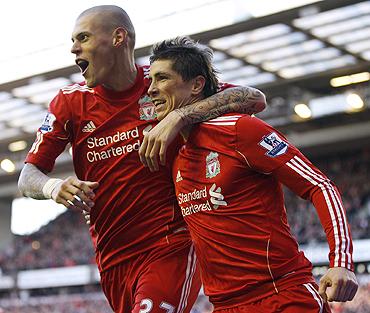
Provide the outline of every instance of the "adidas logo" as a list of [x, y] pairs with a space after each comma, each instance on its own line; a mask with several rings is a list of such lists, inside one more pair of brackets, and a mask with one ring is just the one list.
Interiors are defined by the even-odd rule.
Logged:
[[178, 170], [176, 178], [176, 182], [179, 182], [183, 180], [182, 176], [181, 175], [180, 170]]
[[86, 126], [83, 127], [82, 132], [91, 132], [95, 130], [96, 128], [95, 123], [94, 125], [93, 121], [91, 121], [87, 123]]

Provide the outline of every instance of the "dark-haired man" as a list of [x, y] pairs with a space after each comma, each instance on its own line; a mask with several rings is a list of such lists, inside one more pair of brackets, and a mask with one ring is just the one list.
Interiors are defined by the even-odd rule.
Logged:
[[[357, 289], [357, 282], [353, 270], [351, 234], [339, 193], [335, 185], [276, 130], [256, 117], [234, 113], [221, 116], [198, 125], [185, 127], [181, 132], [186, 141], [174, 163], [172, 173], [180, 210], [189, 228], [199, 262], [204, 289], [217, 312], [234, 313], [272, 313], [276, 312], [295, 313], [312, 313], [331, 312], [326, 301], [347, 301], [353, 299]], [[150, 77], [152, 81], [148, 92], [156, 106], [158, 119], [162, 119], [172, 111], [200, 100], [216, 90], [217, 81], [212, 64], [212, 50], [184, 37], [164, 41], [154, 46], [151, 58]], [[311, 272], [312, 266], [310, 262], [298, 248], [298, 244], [291, 234], [287, 220], [281, 183], [286, 185], [298, 195], [313, 202], [326, 233], [330, 249], [330, 268], [320, 281], [320, 289], [316, 284]]]

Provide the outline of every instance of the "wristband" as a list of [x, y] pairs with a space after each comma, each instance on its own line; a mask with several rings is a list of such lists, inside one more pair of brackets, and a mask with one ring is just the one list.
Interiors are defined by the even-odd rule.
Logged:
[[52, 199], [52, 193], [55, 188], [59, 183], [60, 183], [64, 181], [61, 179], [54, 178], [50, 178], [45, 184], [42, 189], [42, 192], [45, 198], [48, 199]]

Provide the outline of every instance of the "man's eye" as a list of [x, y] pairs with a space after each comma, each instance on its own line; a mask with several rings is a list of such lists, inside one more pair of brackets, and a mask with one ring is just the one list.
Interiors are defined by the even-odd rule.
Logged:
[[78, 38], [79, 41], [82, 42], [86, 41], [88, 38], [88, 36], [83, 34], [81, 34]]

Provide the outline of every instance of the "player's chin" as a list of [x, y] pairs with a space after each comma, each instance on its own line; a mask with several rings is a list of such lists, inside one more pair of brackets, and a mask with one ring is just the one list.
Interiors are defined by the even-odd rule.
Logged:
[[99, 83], [98, 83], [96, 79], [94, 79], [91, 77], [85, 77], [86, 86], [90, 88], [94, 88], [94, 87], [98, 86]]
[[97, 86], [98, 84], [94, 81], [93, 81], [86, 79], [85, 82], [86, 82], [86, 86], [90, 88], [93, 88]]
[[160, 121], [164, 119], [164, 116], [162, 114], [158, 114], [157, 112], [157, 120]]
[[162, 110], [159, 109], [159, 111], [157, 108], [156, 112], [157, 116], [157, 120], [161, 121], [162, 120], [164, 119], [167, 114], [167, 113], [162, 111]]

